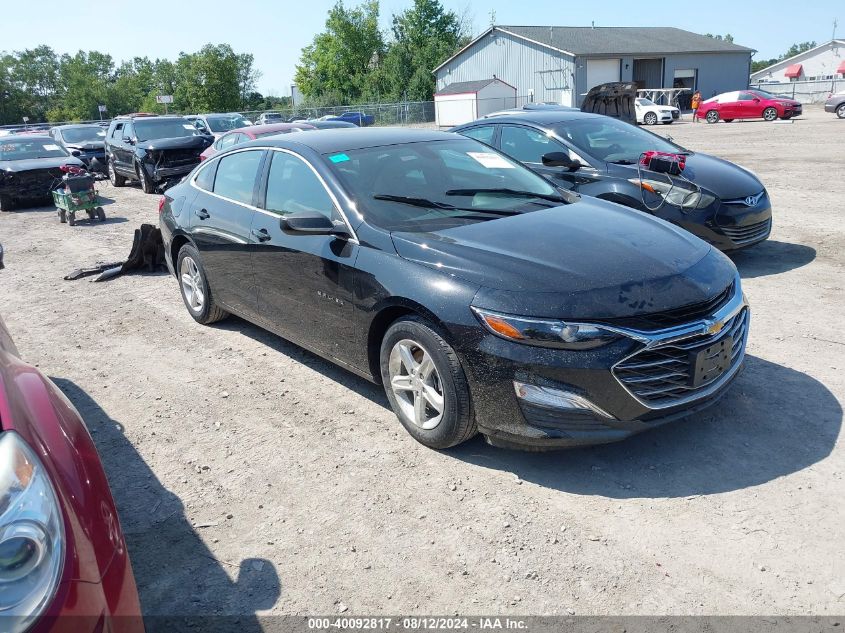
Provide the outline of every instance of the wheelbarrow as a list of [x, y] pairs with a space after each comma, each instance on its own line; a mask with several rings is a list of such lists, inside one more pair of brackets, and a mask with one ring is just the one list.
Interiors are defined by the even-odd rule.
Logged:
[[65, 166], [61, 169], [66, 172], [59, 186], [52, 190], [52, 196], [61, 223], [67, 223], [71, 226], [75, 225], [77, 219], [76, 214], [81, 211], [85, 211], [90, 220], [104, 221], [106, 217], [97, 192], [93, 184], [93, 178], [82, 169], [69, 166]]

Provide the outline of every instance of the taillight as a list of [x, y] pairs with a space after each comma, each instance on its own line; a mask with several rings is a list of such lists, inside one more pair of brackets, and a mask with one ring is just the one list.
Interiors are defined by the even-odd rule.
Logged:
[[161, 214], [165, 205], [167, 200], [166, 196], [162, 196], [159, 201], [158, 210], [159, 214]]

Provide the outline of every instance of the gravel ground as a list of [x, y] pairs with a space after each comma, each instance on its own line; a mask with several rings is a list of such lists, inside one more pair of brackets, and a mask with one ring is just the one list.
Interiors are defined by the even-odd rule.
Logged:
[[236, 317], [212, 327], [200, 327], [187, 315], [174, 280], [165, 274], [133, 275], [100, 284], [62, 281], [62, 275], [82, 265], [125, 258], [134, 227], [157, 219], [157, 196], [101, 184], [109, 220], [103, 224], [60, 225], [51, 207], [0, 214], [7, 269], [0, 273], [0, 309], [24, 356], [53, 378], [83, 413], [101, 452], [123, 522], [145, 614], [243, 614], [335, 613], [356, 614], [841, 614], [845, 609], [843, 444], [839, 441], [845, 385], [843, 271], [845, 260], [845, 122], [810, 106], [804, 117], [786, 124], [757, 122], [710, 125], [682, 122], [655, 130], [692, 148], [725, 157], [756, 171], [771, 191], [776, 223], [771, 240], [735, 257], [754, 313], [746, 368], [722, 403], [699, 415], [615, 445], [546, 454], [529, 454], [490, 448], [479, 438], [448, 452], [434, 452], [415, 443], [397, 423], [380, 389]]

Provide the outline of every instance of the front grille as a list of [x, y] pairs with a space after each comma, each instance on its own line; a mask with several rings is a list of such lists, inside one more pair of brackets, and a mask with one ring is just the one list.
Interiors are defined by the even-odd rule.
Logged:
[[673, 120], [676, 120], [680, 118], [680, 113], [678, 110], [674, 110], [671, 112]]
[[165, 167], [172, 167], [192, 165], [200, 162], [199, 151], [193, 150], [169, 150], [164, 152], [162, 159], [161, 165]]
[[[748, 328], [749, 311], [744, 308], [726, 323], [722, 331], [714, 335], [704, 335], [651, 348], [646, 348], [616, 365], [613, 370], [615, 376], [630, 392], [647, 405], [656, 408], [663, 408], [692, 399], [698, 394], [704, 395], [707, 390], [735, 368], [742, 360]], [[694, 358], [696, 354], [723, 341], [727, 337], [733, 338], [729, 365], [724, 371], [693, 387]]]
[[699, 319], [710, 316], [730, 300], [734, 293], [735, 286], [732, 282], [726, 289], [709, 300], [659, 312], [628, 317], [601, 319], [601, 322], [611, 325], [642, 330], [650, 330], [661, 329], [686, 324]]
[[746, 245], [758, 241], [767, 237], [771, 230], [771, 218], [764, 221], [743, 226], [724, 227], [720, 227], [723, 232], [737, 245]]

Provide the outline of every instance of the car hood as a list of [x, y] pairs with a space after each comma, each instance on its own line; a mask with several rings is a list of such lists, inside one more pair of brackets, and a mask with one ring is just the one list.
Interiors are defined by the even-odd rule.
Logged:
[[401, 257], [482, 286], [473, 302], [476, 306], [514, 314], [589, 319], [621, 317], [660, 311], [705, 301], [726, 288], [736, 276], [736, 269], [727, 258], [699, 239], [666, 222], [615, 204], [585, 199], [577, 203], [430, 233], [393, 232], [394, 245]]
[[65, 148], [69, 151], [75, 150], [86, 151], [94, 151], [103, 150], [105, 145], [104, 141], [90, 141], [83, 143], [70, 143], [65, 145]]
[[214, 141], [213, 136], [192, 136], [190, 137], [179, 137], [173, 138], [157, 139], [146, 141], [139, 141], [136, 145], [137, 148], [148, 150], [190, 149], [204, 149]]
[[[763, 184], [752, 174], [746, 170], [728, 161], [710, 155], [699, 153], [692, 153], [686, 157], [686, 162], [683, 177], [714, 194], [722, 200], [728, 200], [742, 198], [760, 193], [764, 188]], [[608, 164], [609, 174], [629, 179], [637, 177], [637, 165], [618, 165]]]
[[84, 166], [84, 163], [75, 157], [68, 156], [66, 157], [43, 158], [37, 159], [31, 159], [12, 161], [0, 161], [0, 170], [16, 173], [21, 172], [44, 169], [52, 169], [67, 165]]

